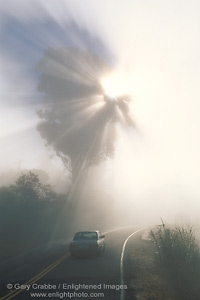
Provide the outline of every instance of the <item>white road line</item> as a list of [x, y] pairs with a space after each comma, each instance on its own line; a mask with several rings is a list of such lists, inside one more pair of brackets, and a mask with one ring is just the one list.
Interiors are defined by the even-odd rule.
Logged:
[[[137, 233], [145, 229], [146, 228], [142, 228], [138, 230], [129, 235], [125, 241], [123, 245], [121, 256], [120, 265], [120, 285], [124, 285], [124, 254], [126, 245], [129, 239], [130, 238]], [[124, 289], [121, 289], [120, 296], [120, 300], [124, 300]]]

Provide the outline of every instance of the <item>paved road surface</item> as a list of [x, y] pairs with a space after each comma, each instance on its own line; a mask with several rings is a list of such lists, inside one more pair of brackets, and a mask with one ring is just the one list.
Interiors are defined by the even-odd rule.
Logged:
[[[68, 246], [64, 245], [58, 247], [54, 246], [52, 249], [43, 251], [39, 250], [31, 255], [27, 258], [22, 257], [12, 262], [5, 264], [1, 270], [1, 292], [0, 296], [2, 300], [14, 299], [18, 300], [29, 299], [74, 299], [91, 299], [116, 300], [120, 299], [120, 263], [121, 253], [124, 242], [129, 235], [138, 229], [138, 227], [132, 227], [111, 232], [106, 234], [106, 252], [99, 257], [87, 257], [72, 258], [67, 251]], [[13, 285], [17, 284], [15, 289], [10, 289], [9, 295], [8, 293], [7, 284]], [[136, 239], [142, 234], [140, 232], [131, 238]], [[24, 283], [28, 286], [22, 291]], [[8, 296], [3, 297], [7, 294]], [[28, 290], [30, 284], [30, 289]]]

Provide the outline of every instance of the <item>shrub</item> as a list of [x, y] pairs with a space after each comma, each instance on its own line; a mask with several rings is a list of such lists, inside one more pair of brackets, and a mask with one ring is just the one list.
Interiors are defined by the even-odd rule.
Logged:
[[176, 289], [181, 296], [181, 299], [194, 300], [200, 299], [200, 288], [199, 284], [200, 276], [200, 249], [195, 237], [193, 230], [191, 226], [185, 228], [180, 226], [176, 226], [172, 228], [168, 226], [162, 221], [162, 225], [158, 226], [157, 230], [151, 230], [151, 235], [152, 239], [155, 244], [156, 248], [156, 261], [168, 275], [171, 279]]

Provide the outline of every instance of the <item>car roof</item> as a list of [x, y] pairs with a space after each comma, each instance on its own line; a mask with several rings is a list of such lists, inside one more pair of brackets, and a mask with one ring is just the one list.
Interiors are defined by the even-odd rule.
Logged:
[[94, 232], [99, 233], [99, 231], [95, 230], [91, 231], [79, 231], [75, 233], [93, 233]]

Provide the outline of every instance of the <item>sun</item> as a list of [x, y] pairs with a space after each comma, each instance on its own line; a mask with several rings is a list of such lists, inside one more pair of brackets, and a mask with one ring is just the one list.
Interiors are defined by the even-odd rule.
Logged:
[[100, 83], [104, 91], [105, 96], [109, 97], [110, 98], [114, 101], [118, 98], [126, 94], [128, 94], [128, 90], [127, 83], [124, 78], [121, 74], [115, 73], [116, 74], [109, 75], [103, 78], [102, 79]]

